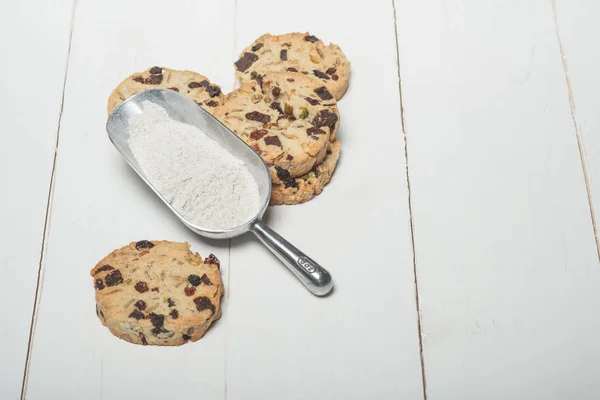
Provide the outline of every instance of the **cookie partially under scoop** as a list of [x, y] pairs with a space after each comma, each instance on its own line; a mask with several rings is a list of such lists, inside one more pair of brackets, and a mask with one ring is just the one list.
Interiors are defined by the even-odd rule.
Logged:
[[212, 254], [203, 260], [198, 253], [192, 254], [187, 243], [142, 240], [128, 245], [114, 251], [101, 260], [91, 271], [96, 295], [96, 311], [99, 319], [114, 335], [131, 343], [146, 345], [175, 346], [199, 340], [213, 322], [219, 319], [221, 315], [220, 303], [223, 292], [219, 260]]
[[216, 107], [221, 104], [224, 96], [219, 86], [210, 82], [207, 77], [196, 72], [175, 70], [157, 66], [155, 66], [142, 72], [132, 74], [121, 82], [113, 91], [108, 99], [107, 111], [109, 115], [120, 104], [128, 98], [147, 89], [156, 88], [170, 89], [179, 93], [192, 100], [209, 112], [212, 113]]
[[320, 164], [325, 157], [329, 141], [333, 141], [339, 126], [339, 113], [335, 99], [319, 81], [300, 74], [281, 72], [258, 75], [225, 97], [223, 105], [215, 110], [214, 115], [239, 136], [263, 158], [269, 167], [272, 181], [277, 185], [288, 179], [305, 175], [316, 165]]

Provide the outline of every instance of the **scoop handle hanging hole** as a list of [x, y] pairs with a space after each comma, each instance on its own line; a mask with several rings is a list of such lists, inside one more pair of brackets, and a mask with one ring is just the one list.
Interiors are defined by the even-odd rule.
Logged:
[[305, 286], [310, 292], [317, 296], [323, 296], [329, 293], [333, 287], [333, 282], [329, 272], [274, 231], [261, 221], [259, 220], [252, 225], [251, 230], [265, 246], [271, 250], [279, 259]]

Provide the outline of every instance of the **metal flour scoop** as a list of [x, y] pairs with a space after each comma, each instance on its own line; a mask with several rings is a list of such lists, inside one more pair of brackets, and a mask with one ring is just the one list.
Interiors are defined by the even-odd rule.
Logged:
[[[149, 89], [131, 97], [118, 106], [108, 118], [106, 128], [111, 141], [134, 170], [142, 179], [189, 229], [202, 236], [215, 239], [226, 239], [238, 236], [250, 231], [277, 256], [312, 293], [318, 296], [326, 295], [334, 287], [330, 274], [314, 261], [284, 239], [262, 222], [262, 217], [267, 208], [271, 193], [271, 181], [268, 168], [262, 158], [258, 155], [241, 139], [210, 114], [194, 102], [175, 92], [167, 89]], [[169, 203], [145, 176], [133, 155], [128, 143], [128, 121], [132, 117], [143, 113], [142, 105], [143, 101], [150, 101], [164, 108], [171, 118], [197, 127], [236, 157], [245, 162], [259, 189], [261, 207], [255, 216], [242, 225], [228, 230], [207, 230], [188, 221]]]

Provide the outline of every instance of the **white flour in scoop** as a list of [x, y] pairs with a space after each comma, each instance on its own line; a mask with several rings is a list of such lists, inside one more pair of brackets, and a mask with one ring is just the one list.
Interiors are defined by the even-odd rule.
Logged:
[[186, 220], [202, 228], [212, 230], [223, 230], [237, 227], [251, 219], [259, 210], [259, 190], [256, 182], [248, 170], [244, 162], [234, 156], [196, 127], [171, 119], [163, 108], [146, 100], [143, 104], [144, 112], [129, 120], [130, 137], [129, 144], [135, 158], [149, 181]]

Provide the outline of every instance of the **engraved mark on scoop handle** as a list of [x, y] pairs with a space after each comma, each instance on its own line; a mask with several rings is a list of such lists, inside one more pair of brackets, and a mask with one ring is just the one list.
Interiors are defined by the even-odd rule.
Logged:
[[258, 237], [260, 241], [272, 251], [277, 257], [305, 286], [312, 294], [319, 296], [323, 296], [329, 293], [333, 287], [333, 282], [330, 273], [309, 257], [279, 235], [258, 219], [251, 227], [251, 231]]
[[297, 264], [307, 272], [310, 273], [314, 273], [316, 270], [314, 266], [311, 263], [306, 257], [301, 257], [297, 260]]

